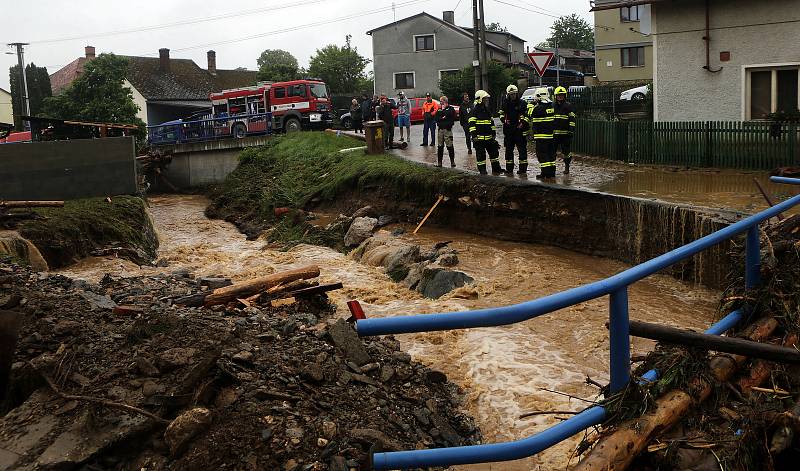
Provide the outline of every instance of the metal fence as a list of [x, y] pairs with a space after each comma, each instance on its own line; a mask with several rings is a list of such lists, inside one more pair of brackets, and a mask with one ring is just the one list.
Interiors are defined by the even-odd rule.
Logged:
[[[745, 289], [756, 288], [760, 282], [760, 247], [759, 224], [799, 204], [800, 194], [777, 205], [669, 252], [605, 279], [520, 304], [469, 311], [410, 315], [386, 318], [367, 318], [359, 311], [355, 327], [360, 336], [370, 336], [498, 326], [526, 321], [573, 305], [604, 296], [609, 296], [610, 393], [615, 393], [627, 386], [631, 379], [630, 365], [629, 310], [628, 292], [630, 285], [725, 241], [744, 234], [746, 244], [744, 269]], [[378, 453], [373, 455], [374, 468], [378, 470], [405, 469], [514, 460], [534, 455], [591, 426], [602, 423], [606, 415], [605, 406], [597, 405], [583, 411], [569, 419], [535, 435], [516, 441], [468, 446]], [[720, 335], [736, 325], [752, 307], [747, 306], [731, 313], [709, 328], [707, 334]], [[652, 382], [659, 376], [655, 369], [642, 376], [641, 381]], [[777, 183], [800, 184], [800, 179], [772, 177]]]
[[800, 137], [797, 123], [743, 122], [670, 122], [579, 120], [573, 142], [572, 150], [577, 153], [634, 163], [763, 170], [795, 164], [800, 158]]

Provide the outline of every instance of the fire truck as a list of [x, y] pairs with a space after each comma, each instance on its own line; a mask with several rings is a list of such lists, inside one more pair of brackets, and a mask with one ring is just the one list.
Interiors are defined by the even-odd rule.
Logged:
[[[333, 117], [331, 103], [326, 84], [320, 80], [312, 79], [306, 79], [283, 82], [263, 82], [255, 86], [226, 90], [210, 94], [213, 119], [225, 118], [230, 130], [230, 135], [241, 138], [249, 134], [269, 132], [269, 120], [264, 117], [265, 113], [271, 113], [271, 130], [290, 132], [308, 129], [324, 128], [331, 125]], [[231, 119], [240, 116], [242, 119]]]

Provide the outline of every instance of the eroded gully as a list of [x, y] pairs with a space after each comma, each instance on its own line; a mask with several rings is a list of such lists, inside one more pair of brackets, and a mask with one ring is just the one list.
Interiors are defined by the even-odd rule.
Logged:
[[[518, 303], [609, 276], [626, 268], [623, 263], [545, 246], [498, 241], [451, 230], [427, 227], [417, 236], [402, 236], [423, 246], [450, 239], [462, 263], [457, 267], [477, 280], [473, 286], [461, 288], [438, 300], [426, 299], [391, 280], [378, 268], [363, 265], [327, 247], [301, 245], [285, 252], [268, 246], [263, 240], [248, 241], [229, 222], [207, 219], [203, 213], [208, 201], [201, 196], [168, 196], [150, 197], [150, 211], [161, 242], [159, 257], [170, 263], [167, 268], [141, 267], [121, 259], [91, 258], [60, 272], [65, 275], [97, 281], [106, 273], [119, 276], [133, 276], [185, 268], [198, 275], [221, 275], [241, 280], [308, 263], [320, 265], [322, 282], [342, 281], [344, 289], [329, 293], [341, 316], [349, 316], [345, 301], [358, 299], [370, 317], [463, 310]], [[443, 372], [466, 392], [468, 411], [477, 419], [487, 443], [522, 438], [556, 423], [558, 417], [543, 415], [519, 420], [519, 415], [529, 411], [579, 410], [588, 405], [548, 391], [543, 388], [594, 400], [597, 390], [584, 382], [587, 376], [602, 383], [608, 381], [607, 299], [601, 298], [526, 322], [503, 327], [398, 336], [405, 349], [418, 360]], [[666, 276], [653, 276], [634, 285], [630, 292], [631, 318], [697, 329], [710, 325], [716, 313], [718, 293], [687, 285]], [[580, 437], [575, 437], [535, 457], [510, 463], [462, 466], [458, 470], [500, 470], [563, 469]], [[651, 342], [633, 339], [634, 355], [653, 348]]]

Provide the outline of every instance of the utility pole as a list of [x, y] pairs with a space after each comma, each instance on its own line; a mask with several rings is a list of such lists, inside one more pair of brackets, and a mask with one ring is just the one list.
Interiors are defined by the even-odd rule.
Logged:
[[482, 63], [480, 53], [479, 33], [478, 0], [473, 0], [473, 44], [474, 52], [473, 57], [474, 85], [476, 91], [482, 88], [481, 70], [480, 67]]
[[[30, 104], [25, 70], [24, 53], [23, 47], [29, 43], [11, 43], [7, 45], [16, 49], [21, 78], [22, 92], [22, 102], [21, 104], [24, 111], [24, 115], [30, 116]], [[23, 124], [23, 125], [27, 130], [27, 125]]]
[[560, 86], [560, 53], [558, 41], [558, 40], [557, 36], [555, 39], [556, 59], [556, 65], [557, 81], [556, 86]]
[[480, 63], [482, 88], [485, 90], [489, 90], [488, 70], [487, 47], [486, 32], [485, 25], [484, 4], [483, 0], [479, 0], [480, 17], [481, 53]]

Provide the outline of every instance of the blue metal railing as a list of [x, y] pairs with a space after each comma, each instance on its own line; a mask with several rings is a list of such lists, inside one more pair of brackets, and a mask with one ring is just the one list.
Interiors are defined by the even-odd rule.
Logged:
[[[454, 312], [356, 320], [358, 335], [365, 336], [498, 326], [524, 321], [609, 294], [610, 375], [610, 392], [615, 393], [626, 387], [630, 380], [630, 346], [628, 308], [628, 287], [634, 283], [713, 246], [746, 232], [745, 267], [745, 288], [751, 289], [760, 283], [760, 257], [759, 224], [791, 208], [800, 203], [800, 194], [772, 207], [683, 246], [605, 279], [531, 301], [514, 305], [463, 312]], [[378, 470], [401, 469], [514, 460], [534, 455], [590, 426], [602, 423], [605, 417], [605, 408], [594, 406], [542, 432], [521, 440], [492, 444], [382, 453], [373, 455], [374, 468]], [[740, 322], [747, 309], [738, 309], [710, 327], [705, 333], [720, 335]], [[800, 179], [772, 177], [774, 182], [800, 185]], [[654, 381], [657, 377], [657, 371], [650, 371], [641, 378], [646, 381]]]
[[232, 127], [238, 123], [245, 124], [246, 134], [269, 134], [272, 129], [272, 113], [247, 114], [218, 118], [214, 118], [175, 122], [149, 126], [147, 128], [148, 142], [152, 145], [176, 144], [227, 138], [232, 137]]

